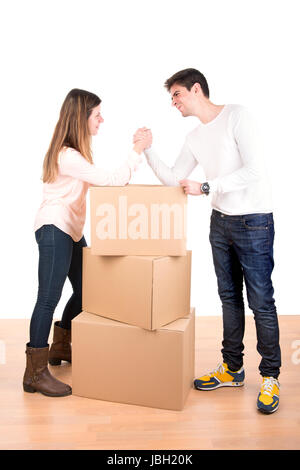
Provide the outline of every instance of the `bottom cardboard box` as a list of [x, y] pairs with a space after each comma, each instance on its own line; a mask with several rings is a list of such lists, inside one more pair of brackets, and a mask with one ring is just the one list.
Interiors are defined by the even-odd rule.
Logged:
[[194, 380], [195, 334], [195, 309], [191, 308], [191, 314], [154, 331], [150, 331], [85, 312], [83, 312], [72, 321], [72, 386], [74, 395], [101, 400], [175, 410], [182, 410]]

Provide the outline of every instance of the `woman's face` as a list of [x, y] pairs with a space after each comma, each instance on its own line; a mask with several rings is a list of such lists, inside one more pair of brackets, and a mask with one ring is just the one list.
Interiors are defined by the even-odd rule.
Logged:
[[100, 110], [101, 103], [99, 105], [92, 109], [92, 111], [88, 119], [88, 124], [89, 134], [93, 136], [97, 135], [99, 128], [100, 125], [104, 120], [101, 115]]

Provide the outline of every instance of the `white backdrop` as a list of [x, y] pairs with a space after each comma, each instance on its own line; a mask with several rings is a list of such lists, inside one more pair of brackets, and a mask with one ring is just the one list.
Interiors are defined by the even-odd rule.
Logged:
[[[1, 299], [0, 318], [22, 318], [31, 316], [37, 293], [37, 270], [38, 254], [33, 232], [33, 223], [36, 211], [41, 202], [42, 184], [40, 179], [43, 157], [48, 147], [63, 99], [69, 90], [76, 87], [91, 91], [101, 96], [104, 122], [94, 142], [95, 161], [98, 166], [116, 167], [125, 159], [130, 148], [132, 135], [136, 128], [145, 125], [152, 128], [155, 147], [165, 162], [172, 166], [188, 131], [198, 124], [195, 118], [183, 118], [170, 104], [170, 97], [163, 87], [164, 80], [180, 69], [191, 67], [198, 68], [208, 79], [212, 101], [217, 104], [238, 103], [249, 106], [256, 115], [265, 136], [268, 162], [274, 191], [275, 241], [275, 268], [273, 277], [278, 314], [300, 314], [298, 298], [299, 232], [298, 214], [299, 142], [299, 55], [298, 0], [209, 0], [151, 0], [102, 0], [10, 1], [0, 3], [1, 79], [0, 95], [1, 101]], [[188, 247], [193, 250], [192, 301], [198, 315], [216, 315], [221, 313], [208, 238], [210, 206], [206, 198], [189, 197]], [[158, 180], [145, 163], [131, 182], [157, 184]], [[71, 291], [68, 280], [55, 315], [59, 317]], [[201, 180], [203, 175], [198, 167], [190, 177]], [[84, 232], [89, 243], [89, 218]]]

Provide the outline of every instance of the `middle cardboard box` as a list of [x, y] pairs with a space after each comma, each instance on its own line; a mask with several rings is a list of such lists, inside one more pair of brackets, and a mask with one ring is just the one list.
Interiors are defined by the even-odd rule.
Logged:
[[83, 270], [82, 309], [87, 312], [150, 330], [155, 330], [189, 314], [190, 308], [191, 262], [191, 251], [187, 251], [185, 256], [104, 256], [92, 255], [90, 248], [86, 247], [83, 251]]

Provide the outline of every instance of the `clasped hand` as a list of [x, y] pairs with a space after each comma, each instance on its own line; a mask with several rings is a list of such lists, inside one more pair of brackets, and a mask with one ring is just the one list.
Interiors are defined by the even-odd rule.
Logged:
[[133, 142], [134, 144], [140, 151], [141, 152], [150, 147], [151, 147], [152, 143], [152, 135], [151, 130], [145, 127], [141, 128], [139, 128], [135, 133], [133, 137]]
[[203, 193], [201, 190], [201, 183], [194, 181], [186, 179], [182, 179], [184, 180], [180, 180], [179, 182], [181, 186], [184, 190], [185, 194], [190, 195], [202, 195]]

